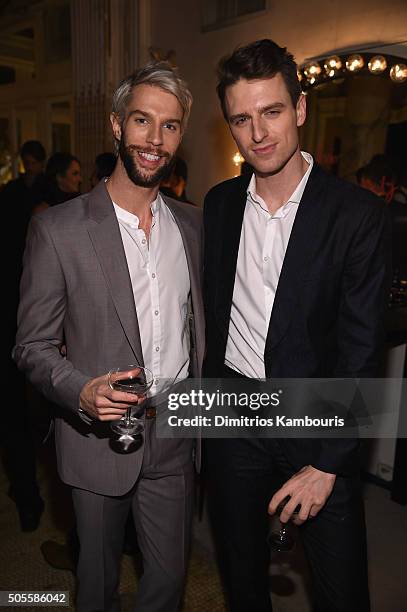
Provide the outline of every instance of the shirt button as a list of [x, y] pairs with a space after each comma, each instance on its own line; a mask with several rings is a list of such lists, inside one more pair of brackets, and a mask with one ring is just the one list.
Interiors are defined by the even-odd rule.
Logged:
[[142, 240], [142, 244], [146, 244], [146, 239], [143, 238]]
[[154, 313], [156, 316], [160, 313], [159, 312], [158, 310], [155, 310]]
[[263, 258], [265, 263], [266, 262], [270, 259], [268, 258], [270, 257], [266, 256]]
[[155, 349], [157, 353], [160, 349], [160, 348], [158, 345]]
[[154, 280], [156, 278], [156, 274], [155, 273], [151, 273], [153, 274], [151, 275]]

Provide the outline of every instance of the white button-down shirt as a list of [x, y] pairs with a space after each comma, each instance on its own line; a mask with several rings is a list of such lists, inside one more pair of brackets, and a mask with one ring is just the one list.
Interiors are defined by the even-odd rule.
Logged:
[[152, 371], [155, 379], [152, 394], [162, 388], [163, 379], [171, 382], [174, 378], [181, 379], [188, 377], [189, 355], [188, 299], [190, 288], [189, 272], [182, 239], [178, 226], [171, 212], [159, 194], [150, 207], [153, 216], [149, 239], [143, 229], [139, 229], [139, 218], [113, 203], [120, 229], [130, 275], [139, 326], [145, 367]]
[[279, 279], [288, 243], [298, 208], [313, 165], [313, 157], [305, 152], [301, 152], [309, 167], [291, 196], [274, 214], [270, 213], [265, 202], [256, 192], [256, 179], [254, 173], [247, 189], [247, 198], [243, 221], [238, 255], [225, 362], [227, 366], [248, 377], [265, 378], [264, 352], [269, 323]]

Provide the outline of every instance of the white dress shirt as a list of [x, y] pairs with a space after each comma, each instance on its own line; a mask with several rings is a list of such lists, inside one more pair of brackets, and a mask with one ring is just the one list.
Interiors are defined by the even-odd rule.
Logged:
[[163, 380], [182, 379], [188, 377], [189, 355], [188, 299], [190, 289], [189, 272], [182, 238], [174, 217], [159, 193], [157, 198], [151, 205], [151, 211], [153, 216], [149, 240], [143, 229], [139, 229], [139, 218], [113, 203], [120, 229], [130, 275], [140, 332], [145, 367], [152, 371], [155, 379], [151, 394], [162, 389]]
[[254, 173], [247, 189], [247, 199], [244, 214], [238, 255], [225, 360], [225, 365], [248, 377], [257, 378], [265, 378], [264, 352], [270, 318], [279, 279], [288, 243], [298, 208], [313, 165], [313, 157], [305, 152], [301, 152], [309, 167], [291, 196], [274, 214], [270, 213], [265, 202], [256, 192], [256, 179]]

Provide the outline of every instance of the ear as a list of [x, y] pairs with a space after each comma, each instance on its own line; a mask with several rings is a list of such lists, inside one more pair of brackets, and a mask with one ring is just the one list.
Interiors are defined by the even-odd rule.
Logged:
[[110, 116], [110, 120], [114, 137], [117, 141], [120, 141], [122, 132], [121, 128], [121, 124], [119, 120], [119, 118], [116, 113], [111, 113]]
[[304, 123], [306, 118], [306, 97], [304, 93], [301, 93], [296, 105], [297, 127], [301, 127]]

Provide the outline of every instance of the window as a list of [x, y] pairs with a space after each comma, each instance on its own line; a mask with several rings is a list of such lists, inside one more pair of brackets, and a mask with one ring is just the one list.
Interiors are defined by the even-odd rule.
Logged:
[[267, 0], [203, 0], [202, 6], [203, 8], [203, 30], [210, 30], [234, 23], [238, 18], [247, 16], [266, 9]]

